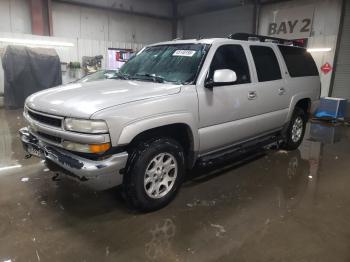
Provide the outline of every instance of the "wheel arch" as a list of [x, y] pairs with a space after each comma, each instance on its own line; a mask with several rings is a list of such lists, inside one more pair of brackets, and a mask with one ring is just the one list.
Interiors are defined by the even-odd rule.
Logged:
[[307, 116], [310, 112], [312, 99], [308, 96], [303, 95], [301, 96], [294, 96], [291, 101], [289, 109], [289, 111], [286, 122], [288, 123], [290, 120], [294, 111], [295, 107], [299, 107], [299, 108], [303, 109]]
[[174, 139], [181, 144], [184, 149], [186, 156], [187, 161], [187, 165], [190, 169], [194, 165], [197, 155], [199, 144], [198, 132], [195, 132], [196, 128], [194, 125], [193, 121], [183, 121], [188, 119], [188, 115], [186, 119], [182, 114], [182, 116], [170, 117], [162, 116], [149, 119], [144, 119], [140, 121], [135, 122], [124, 127], [122, 131], [118, 141], [118, 145], [126, 145], [127, 147], [131, 147], [139, 141], [155, 137], [161, 137], [161, 136], [173, 138]]

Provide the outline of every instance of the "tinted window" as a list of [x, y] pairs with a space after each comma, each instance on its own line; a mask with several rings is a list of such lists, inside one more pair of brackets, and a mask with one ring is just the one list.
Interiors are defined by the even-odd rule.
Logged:
[[258, 77], [259, 82], [271, 81], [274, 80], [281, 79], [281, 73], [277, 58], [272, 48], [263, 46], [251, 46], [250, 48], [254, 61]]
[[250, 83], [250, 78], [249, 69], [246, 57], [242, 46], [238, 45], [223, 45], [218, 48], [213, 58], [212, 63], [210, 69], [209, 78], [212, 79], [215, 70], [224, 69], [229, 69], [234, 70], [237, 76], [237, 80], [234, 84]]
[[319, 75], [317, 67], [311, 55], [306, 49], [297, 47], [285, 46], [279, 46], [279, 48], [284, 59], [290, 75], [292, 77], [313, 76], [317, 76]]

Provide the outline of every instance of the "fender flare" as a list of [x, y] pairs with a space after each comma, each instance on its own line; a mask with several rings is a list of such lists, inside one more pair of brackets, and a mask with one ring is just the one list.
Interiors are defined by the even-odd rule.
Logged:
[[127, 124], [122, 130], [118, 140], [118, 145], [126, 145], [130, 143], [136, 136], [148, 130], [165, 126], [173, 124], [184, 124], [188, 126], [192, 134], [193, 148], [190, 149], [194, 152], [198, 152], [199, 148], [199, 137], [197, 125], [193, 118], [192, 114], [185, 112], [173, 113], [169, 114], [153, 116], [137, 120]]
[[295, 107], [298, 102], [303, 99], [309, 99], [311, 103], [312, 102], [312, 98], [311, 100], [312, 95], [311, 94], [303, 93], [302, 94], [298, 94], [292, 97], [289, 108], [289, 111], [287, 116], [286, 123], [288, 123], [289, 122], [291, 118]]

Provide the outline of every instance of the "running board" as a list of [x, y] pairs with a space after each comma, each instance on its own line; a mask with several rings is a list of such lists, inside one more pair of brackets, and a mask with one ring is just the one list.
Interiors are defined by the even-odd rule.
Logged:
[[258, 150], [275, 148], [279, 148], [279, 147], [283, 140], [282, 136], [279, 133], [276, 133], [265, 136], [230, 147], [229, 148], [205, 155], [199, 158], [196, 163], [196, 167], [204, 167], [229, 160], [231, 160], [236, 157], [246, 154], [246, 153]]

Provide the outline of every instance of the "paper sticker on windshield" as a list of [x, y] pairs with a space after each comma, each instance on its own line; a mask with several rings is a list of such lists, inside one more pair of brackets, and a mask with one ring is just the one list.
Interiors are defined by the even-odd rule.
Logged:
[[192, 57], [196, 52], [197, 51], [191, 50], [176, 50], [173, 54], [173, 56], [179, 56]]

